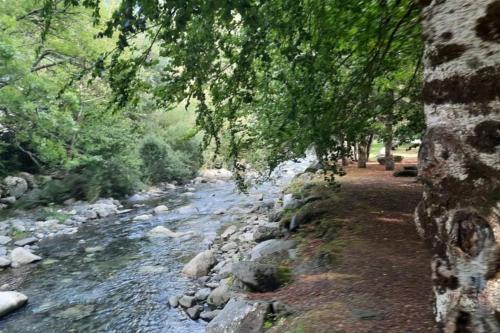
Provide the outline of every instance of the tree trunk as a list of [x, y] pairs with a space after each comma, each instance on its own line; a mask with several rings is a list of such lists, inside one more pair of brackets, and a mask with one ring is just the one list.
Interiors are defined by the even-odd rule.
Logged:
[[394, 158], [392, 153], [393, 139], [393, 120], [392, 109], [391, 111], [387, 116], [385, 120], [385, 130], [386, 134], [384, 142], [385, 152], [385, 170], [386, 170], [390, 171], [395, 169]]
[[419, 171], [424, 184], [423, 199], [416, 210], [416, 226], [433, 250], [432, 269], [433, 286], [435, 295], [435, 313], [439, 330], [446, 332], [500, 332], [500, 146], [500, 0], [456, 0], [440, 1], [420, 0], [423, 5], [423, 33], [425, 40], [425, 80], [423, 92], [427, 129], [420, 152]]
[[367, 161], [369, 161], [371, 148], [373, 142], [373, 138], [374, 134], [372, 132], [369, 136], [367, 143], [366, 162]]
[[358, 168], [366, 168], [367, 158], [367, 145], [366, 138], [364, 138], [358, 142], [358, 159], [357, 164]]

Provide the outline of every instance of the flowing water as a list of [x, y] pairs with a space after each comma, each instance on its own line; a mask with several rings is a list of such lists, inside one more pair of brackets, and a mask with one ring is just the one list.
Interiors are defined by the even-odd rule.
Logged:
[[[75, 234], [42, 241], [36, 253], [45, 258], [41, 262], [15, 269], [10, 269], [0, 273], [0, 285], [9, 283], [9, 290], [16, 290], [29, 296], [29, 305], [0, 320], [0, 333], [33, 332], [41, 333], [92, 332], [150, 332], [189, 333], [204, 332], [206, 324], [202, 321], [189, 321], [183, 313], [168, 306], [168, 297], [181, 294], [189, 288], [191, 282], [180, 274], [183, 265], [198, 252], [207, 248], [219, 228], [225, 223], [233, 222], [238, 217], [227, 213], [231, 207], [251, 207], [256, 198], [238, 193], [232, 183], [224, 182], [212, 184], [200, 184], [190, 196], [179, 189], [153, 203], [168, 205], [170, 211], [145, 221], [132, 221], [133, 217], [142, 213], [138, 211], [86, 223]], [[280, 169], [280, 181], [271, 181], [259, 186], [255, 191], [263, 193], [265, 200], [272, 201], [278, 197], [281, 184], [311, 161], [298, 164], [290, 164]], [[191, 231], [193, 235], [175, 239], [171, 238], [150, 239], [145, 234], [159, 224], [175, 231]], [[225, 210], [225, 215], [214, 215], [219, 210]], [[142, 214], [148, 211], [151, 207], [143, 208]], [[175, 208], [188, 206], [180, 210]]]

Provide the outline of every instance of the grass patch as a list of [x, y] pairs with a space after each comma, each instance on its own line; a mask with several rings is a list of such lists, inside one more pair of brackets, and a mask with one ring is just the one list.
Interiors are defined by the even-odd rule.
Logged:
[[41, 209], [40, 209], [36, 215], [36, 218], [42, 220], [56, 220], [60, 223], [63, 223], [69, 216], [70, 215], [64, 212], [60, 211], [59, 211], [53, 207], [45, 207]]
[[26, 231], [23, 231], [18, 229], [14, 229], [11, 235], [14, 240], [25, 238], [26, 238], [27, 235]]
[[341, 255], [343, 251], [347, 245], [347, 240], [337, 239], [323, 244], [319, 246], [315, 254], [315, 256], [319, 262], [323, 263], [326, 265], [332, 265], [338, 263]]
[[278, 280], [279, 280], [281, 285], [287, 284], [291, 282], [293, 279], [293, 274], [291, 269], [287, 266], [279, 266], [278, 269], [277, 274]]

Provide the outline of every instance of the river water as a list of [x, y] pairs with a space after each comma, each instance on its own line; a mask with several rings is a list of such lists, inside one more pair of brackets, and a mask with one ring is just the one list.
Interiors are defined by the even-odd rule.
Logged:
[[[75, 234], [42, 241], [36, 253], [45, 258], [41, 262], [15, 269], [10, 269], [0, 272], [0, 285], [9, 283], [9, 289], [25, 293], [29, 298], [29, 305], [0, 320], [0, 333], [32, 332], [41, 333], [86, 332], [148, 332], [189, 333], [204, 332], [206, 324], [201, 320], [191, 321], [179, 310], [169, 308], [168, 297], [182, 293], [190, 288], [191, 282], [180, 274], [183, 265], [197, 253], [205, 249], [223, 224], [236, 222], [255, 202], [255, 197], [238, 193], [231, 182], [199, 184], [189, 195], [182, 190], [175, 191], [149, 204], [146, 208], [126, 214], [89, 222], [81, 227]], [[307, 160], [300, 163], [288, 163], [281, 167], [274, 179], [258, 186], [252, 191], [264, 194], [264, 201], [273, 201], [278, 197], [283, 183], [311, 162]], [[176, 239], [170, 238], [151, 239], [146, 236], [147, 232], [157, 225], [162, 225], [174, 231], [191, 231], [193, 235]], [[150, 211], [152, 206], [164, 203], [171, 210], [146, 221], [131, 221], [134, 216]], [[234, 213], [228, 215], [229, 209], [240, 206], [240, 216], [234, 208]], [[224, 215], [213, 214], [221, 210], [226, 211]]]

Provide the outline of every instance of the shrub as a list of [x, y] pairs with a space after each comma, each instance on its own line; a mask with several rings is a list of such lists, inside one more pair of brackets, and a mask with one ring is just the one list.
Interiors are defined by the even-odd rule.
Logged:
[[182, 146], [178, 146], [178, 150], [174, 150], [171, 145], [157, 137], [149, 136], [144, 139], [139, 148], [139, 152], [144, 168], [144, 173], [148, 181], [153, 183], [173, 181], [183, 181], [193, 176], [199, 167], [199, 159], [197, 149], [193, 143], [187, 142]]

